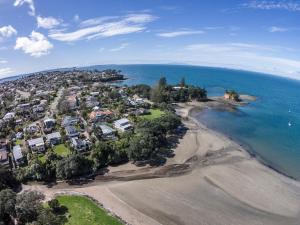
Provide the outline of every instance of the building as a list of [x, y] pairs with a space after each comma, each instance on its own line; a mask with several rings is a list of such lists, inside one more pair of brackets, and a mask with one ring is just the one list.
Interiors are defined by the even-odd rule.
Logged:
[[99, 125], [100, 130], [101, 128], [102, 134], [102, 138], [107, 139], [114, 139], [116, 138], [115, 134], [116, 132], [117, 131], [112, 128], [108, 126], [103, 124], [104, 125]]
[[57, 145], [61, 143], [61, 134], [59, 132], [55, 132], [53, 133], [47, 134], [46, 137], [48, 143], [52, 145]]
[[114, 113], [109, 110], [101, 111], [103, 110], [99, 110], [97, 111], [92, 111], [89, 115], [89, 120], [93, 122], [98, 121], [105, 121], [105, 120], [110, 118], [113, 114]]
[[71, 145], [74, 149], [75, 150], [80, 152], [85, 151], [88, 149], [88, 142], [87, 144], [86, 140], [78, 139], [80, 138], [72, 138], [71, 141]]
[[44, 124], [44, 128], [49, 129], [50, 129], [54, 128], [56, 123], [55, 119], [47, 118], [48, 119], [44, 119], [43, 124]]
[[62, 122], [62, 125], [63, 127], [72, 126], [76, 125], [79, 121], [80, 120], [76, 117], [67, 116], [65, 117], [64, 118]]
[[15, 117], [15, 113], [13, 112], [9, 112], [8, 114], [7, 112], [3, 118], [4, 121], [9, 121], [14, 119]]
[[44, 141], [42, 137], [39, 138], [31, 139], [27, 141], [29, 149], [34, 152], [44, 152], [45, 150], [45, 145]]
[[26, 128], [26, 132], [30, 133], [31, 134], [35, 134], [33, 133], [39, 132], [39, 127], [37, 123], [33, 123], [31, 124], [27, 127]]
[[13, 155], [15, 164], [18, 165], [24, 162], [22, 161], [24, 160], [22, 152], [21, 147], [20, 145], [17, 145], [13, 147]]
[[123, 118], [114, 122], [114, 127], [119, 130], [123, 132], [130, 130], [133, 128], [128, 119], [127, 118]]
[[65, 127], [65, 129], [66, 135], [70, 138], [78, 137], [79, 136], [79, 132], [77, 130], [74, 126], [69, 126]]

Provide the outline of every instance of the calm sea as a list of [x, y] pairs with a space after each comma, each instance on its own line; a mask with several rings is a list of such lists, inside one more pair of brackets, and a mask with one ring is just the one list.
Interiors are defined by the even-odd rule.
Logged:
[[233, 89], [239, 92], [256, 96], [258, 100], [244, 107], [240, 107], [236, 113], [208, 110], [198, 116], [199, 120], [208, 126], [233, 138], [252, 151], [267, 164], [279, 171], [300, 180], [300, 82], [268, 75], [249, 72], [225, 69], [190, 66], [164, 65], [135, 65], [117, 66], [111, 65], [109, 66], [103, 66], [91, 67], [100, 69], [107, 68], [113, 68], [121, 70], [132, 79], [126, 81], [127, 85], [142, 83], [154, 85], [161, 76], [165, 76], [169, 83], [175, 84], [178, 83], [181, 77], [185, 77], [187, 83], [198, 85], [206, 88], [210, 96], [222, 95], [226, 89]]
[[240, 107], [237, 112], [227, 112], [208, 110], [198, 115], [198, 119], [209, 127], [225, 134], [231, 137], [247, 147], [266, 163], [281, 172], [300, 180], [300, 81], [291, 80], [257, 73], [225, 69], [192, 66], [166, 65], [108, 65], [104, 66], [94, 66], [89, 68], [102, 70], [108, 68], [120, 69], [129, 79], [125, 83], [129, 85], [143, 83], [151, 85], [155, 84], [161, 76], [165, 76], [169, 83], [175, 84], [179, 82], [182, 77], [185, 77], [187, 83], [201, 86], [206, 88], [210, 96], [223, 95], [225, 89], [233, 89], [241, 93], [253, 95], [258, 98], [256, 101], [244, 107]]

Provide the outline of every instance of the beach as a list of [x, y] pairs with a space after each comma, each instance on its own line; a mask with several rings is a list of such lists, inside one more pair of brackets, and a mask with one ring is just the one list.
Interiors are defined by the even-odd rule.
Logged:
[[23, 189], [38, 190], [45, 194], [48, 200], [58, 194], [80, 194], [89, 196], [97, 201], [106, 209], [121, 218], [129, 224], [138, 225], [162, 224], [213, 225], [299, 225], [300, 217], [300, 183], [275, 171], [261, 163], [238, 144], [227, 137], [206, 127], [192, 116], [192, 111], [207, 108], [214, 108], [233, 109], [232, 105], [218, 101], [210, 102], [194, 102], [178, 105], [177, 113], [181, 115], [184, 124], [188, 129], [185, 135], [180, 139], [174, 151], [175, 156], [168, 159], [164, 166], [156, 167], [138, 167], [130, 163], [117, 167], [109, 168], [109, 172], [105, 175], [106, 179], [100, 178], [89, 184], [72, 186], [64, 184], [59, 184], [50, 188], [42, 185], [26, 185]]

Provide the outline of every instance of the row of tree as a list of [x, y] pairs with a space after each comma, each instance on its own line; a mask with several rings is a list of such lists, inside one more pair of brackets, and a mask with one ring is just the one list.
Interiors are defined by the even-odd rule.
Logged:
[[152, 88], [148, 85], [142, 84], [129, 87], [127, 92], [131, 95], [136, 94], [144, 98], [150, 99], [156, 103], [167, 103], [182, 102], [186, 102], [194, 100], [198, 100], [199, 101], [207, 99], [207, 91], [203, 88], [196, 86], [191, 85], [187, 85], [184, 78], [182, 78], [179, 84], [175, 86], [173, 85], [169, 85], [165, 77], [161, 77], [157, 84]]

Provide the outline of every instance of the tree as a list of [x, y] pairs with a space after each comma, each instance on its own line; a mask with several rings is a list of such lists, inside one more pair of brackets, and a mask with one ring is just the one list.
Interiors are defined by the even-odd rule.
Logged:
[[16, 193], [10, 189], [5, 189], [0, 192], [0, 221], [3, 221], [5, 225], [6, 224], [9, 224], [11, 217], [15, 217], [16, 213], [15, 213], [16, 195]]
[[165, 77], [161, 77], [158, 82], [158, 86], [160, 89], [164, 89], [167, 85], [167, 81]]
[[42, 207], [42, 200], [44, 199], [44, 195], [38, 192], [34, 192], [26, 191], [22, 193], [18, 195], [17, 194], [15, 208], [17, 217], [19, 220], [21, 224], [29, 223], [37, 220], [38, 215]]
[[21, 185], [20, 184], [13, 173], [5, 168], [0, 166], [0, 191], [4, 189], [10, 188], [13, 189], [17, 188]]
[[65, 224], [66, 220], [67, 219], [63, 216], [54, 214], [50, 209], [45, 208], [41, 208], [39, 211], [36, 222], [33, 224], [38, 225], [60, 225]]
[[48, 200], [48, 204], [50, 208], [53, 212], [59, 212], [61, 206], [60, 205], [59, 201], [57, 199], [53, 199], [49, 201]]
[[185, 79], [184, 77], [183, 77], [180, 82], [180, 87], [182, 87], [182, 88], [186, 86]]
[[56, 167], [56, 174], [57, 178], [64, 179], [69, 179], [77, 177], [88, 174], [92, 172], [92, 163], [90, 160], [79, 154], [72, 154], [61, 160], [57, 162]]

